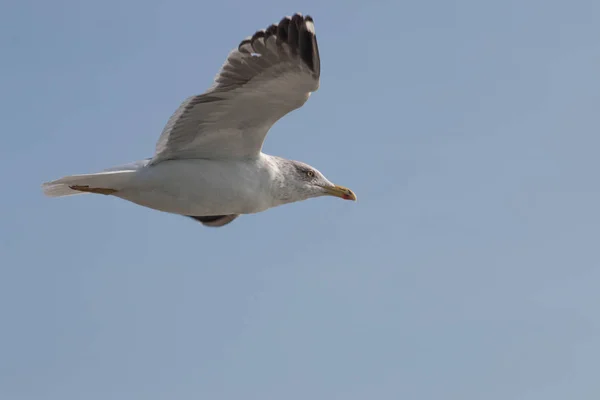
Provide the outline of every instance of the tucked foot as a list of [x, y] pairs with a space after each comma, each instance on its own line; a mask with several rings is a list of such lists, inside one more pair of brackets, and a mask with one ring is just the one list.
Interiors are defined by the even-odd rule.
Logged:
[[213, 227], [221, 227], [228, 224], [238, 217], [240, 214], [232, 214], [230, 215], [204, 216], [189, 216], [192, 218], [202, 223], [203, 225]]

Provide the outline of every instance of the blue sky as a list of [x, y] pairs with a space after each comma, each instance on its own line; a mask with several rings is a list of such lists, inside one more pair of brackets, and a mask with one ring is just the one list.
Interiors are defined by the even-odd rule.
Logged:
[[[466, 399], [507, 400], [598, 399], [600, 387], [597, 377], [600, 342], [599, 160], [600, 100], [600, 2], [592, 1], [314, 1], [215, 2], [154, 0], [82, 2], [7, 1], [0, 12], [0, 104], [3, 138], [0, 154], [2, 181], [0, 240], [0, 398], [13, 400], [128, 399]], [[242, 217], [223, 229], [208, 229], [189, 219], [145, 209], [115, 198], [93, 195], [51, 200], [42, 196], [40, 183], [66, 175], [89, 172], [150, 156], [164, 123], [185, 97], [205, 91], [230, 50], [244, 37], [296, 11], [314, 16], [322, 59], [322, 86], [305, 105], [276, 124], [267, 139], [264, 151], [310, 163], [332, 180], [355, 190], [358, 203], [320, 198]]]

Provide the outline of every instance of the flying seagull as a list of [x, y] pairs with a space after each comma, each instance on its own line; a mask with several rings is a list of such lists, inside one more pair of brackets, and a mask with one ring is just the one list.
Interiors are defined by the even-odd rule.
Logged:
[[157, 143], [154, 157], [91, 174], [68, 176], [42, 185], [44, 193], [52, 198], [76, 194], [89, 193], [115, 196], [142, 206], [161, 211], [191, 217], [207, 226], [220, 227], [230, 223], [240, 215], [260, 212], [276, 206], [326, 195], [333, 196], [348, 200], [356, 200], [356, 196], [350, 189], [333, 184], [318, 170], [304, 163], [264, 154], [262, 148], [265, 137], [273, 124], [288, 113], [301, 107], [319, 87], [320, 73], [320, 60], [313, 20], [309, 15], [294, 14], [245, 39], [230, 53], [211, 86], [205, 93], [187, 98], [168, 120]]

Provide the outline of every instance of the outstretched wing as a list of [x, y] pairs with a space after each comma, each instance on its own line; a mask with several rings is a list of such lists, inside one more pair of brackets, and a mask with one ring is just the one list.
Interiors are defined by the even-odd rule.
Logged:
[[238, 47], [231, 52], [215, 79], [213, 86], [203, 94], [186, 99], [168, 121], [158, 141], [151, 164], [170, 159], [201, 158], [245, 158], [257, 155], [261, 150], [266, 134], [274, 123], [288, 113], [302, 106], [313, 91], [319, 89], [320, 61], [312, 17], [296, 14], [291, 17], [285, 17], [278, 24], [257, 32], [252, 36], [242, 41]]

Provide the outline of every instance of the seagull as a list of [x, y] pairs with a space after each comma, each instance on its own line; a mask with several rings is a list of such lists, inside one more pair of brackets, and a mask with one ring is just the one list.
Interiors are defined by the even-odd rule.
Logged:
[[242, 214], [254, 214], [277, 206], [322, 196], [333, 196], [343, 199], [356, 201], [357, 197], [352, 190], [332, 183], [317, 169], [305, 163], [262, 153], [263, 142], [269, 130], [280, 118], [304, 105], [311, 93], [320, 87], [320, 59], [313, 19], [297, 12], [241, 41], [238, 47], [232, 50], [215, 78], [212, 86], [205, 93], [187, 98], [171, 116], [159, 137], [153, 157], [91, 174], [73, 175], [42, 184], [43, 193], [51, 198], [88, 193], [114, 196], [144, 207], [168, 213], [191, 217], [205, 226], [221, 227], [230, 223]]

